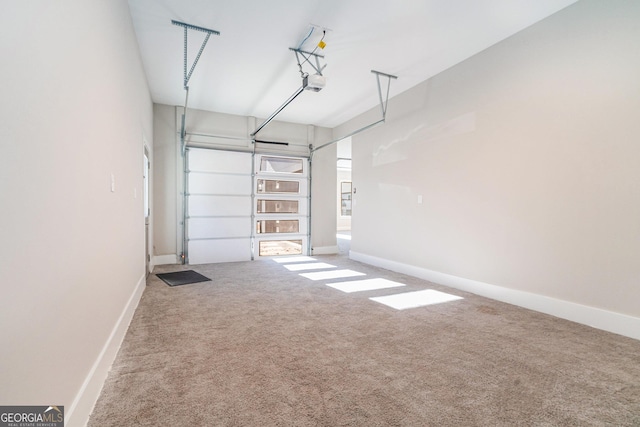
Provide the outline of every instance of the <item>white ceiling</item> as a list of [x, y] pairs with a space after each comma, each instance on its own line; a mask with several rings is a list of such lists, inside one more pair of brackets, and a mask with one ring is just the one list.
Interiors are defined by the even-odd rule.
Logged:
[[[404, 91], [571, 4], [577, 0], [233, 0], [128, 0], [152, 96], [154, 102], [171, 105], [184, 105], [183, 73], [184, 29], [170, 23], [175, 20], [219, 31], [221, 36], [212, 35], [189, 82], [189, 108], [266, 118], [302, 85], [294, 53], [288, 49], [299, 46], [313, 25], [327, 29], [324, 49], [316, 51], [325, 56], [327, 86], [320, 92], [305, 91], [278, 115], [277, 120], [331, 127], [339, 125], [379, 103], [376, 79], [371, 69], [399, 76], [391, 84], [391, 96]], [[189, 69], [205, 37], [201, 32], [189, 31]], [[313, 50], [323, 33], [317, 28], [303, 46], [302, 50]], [[314, 73], [306, 63], [305, 72]]]

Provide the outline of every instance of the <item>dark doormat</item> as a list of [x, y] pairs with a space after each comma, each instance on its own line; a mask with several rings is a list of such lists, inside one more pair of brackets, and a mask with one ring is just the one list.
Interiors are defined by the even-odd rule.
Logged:
[[192, 270], [187, 270], [183, 271], [157, 274], [155, 275], [162, 280], [170, 286], [177, 286], [208, 281], [211, 281], [211, 279], [196, 272]]

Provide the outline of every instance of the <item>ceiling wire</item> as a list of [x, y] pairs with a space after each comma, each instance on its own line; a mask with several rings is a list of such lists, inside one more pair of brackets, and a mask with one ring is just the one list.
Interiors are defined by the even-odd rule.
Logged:
[[[323, 30], [323, 34], [320, 40], [312, 51], [311, 54], [314, 54], [320, 45], [323, 44], [323, 41], [326, 35], [326, 30]], [[308, 58], [307, 60], [305, 62], [308, 62]], [[304, 64], [304, 62], [302, 63]]]
[[309, 38], [311, 36], [315, 29], [316, 28], [312, 26], [309, 32], [305, 38], [301, 41], [297, 48], [297, 49], [301, 49], [304, 44]]
[[[321, 38], [309, 55], [302, 55], [306, 58], [305, 59], [301, 64], [298, 58], [298, 65], [302, 78], [306, 77], [307, 74], [302, 70], [302, 65], [303, 65], [308, 62], [309, 62], [309, 58], [314, 55], [318, 48], [322, 45], [323, 45], [323, 41], [326, 35], [326, 30], [323, 30], [323, 34]], [[313, 31], [313, 27], [311, 31], [309, 34], [303, 41], [298, 48], [299, 51], [301, 49], [300, 48], [309, 37]], [[321, 47], [324, 48], [324, 46]]]

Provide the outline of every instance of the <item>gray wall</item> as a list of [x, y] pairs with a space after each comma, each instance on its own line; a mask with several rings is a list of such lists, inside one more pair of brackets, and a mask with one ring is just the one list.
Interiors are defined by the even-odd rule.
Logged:
[[[490, 290], [521, 298], [547, 303], [565, 301], [564, 309], [581, 311], [597, 317], [599, 310], [583, 311], [589, 307], [619, 314], [639, 327], [640, 309], [640, 201], [638, 184], [640, 180], [640, 53], [640, 2], [631, 0], [601, 1], [583, 0], [390, 100], [388, 123], [353, 138], [353, 179], [356, 190], [352, 229], [355, 258], [469, 285], [466, 289]], [[336, 129], [338, 135], [378, 119], [379, 112], [374, 109]], [[554, 312], [570, 318], [571, 314]]]
[[[156, 166], [154, 180], [155, 244], [154, 253], [156, 264], [173, 263], [182, 251], [181, 232], [181, 217], [182, 159], [179, 148], [180, 141], [178, 136], [183, 108], [154, 104], [154, 161]], [[335, 187], [336, 149], [334, 145], [318, 151], [313, 157], [312, 178], [312, 221], [311, 245], [315, 253], [334, 253], [338, 250], [336, 242], [336, 214]], [[190, 145], [213, 148], [249, 151], [254, 149], [248, 140], [249, 136], [263, 120], [256, 118], [190, 109], [187, 113], [187, 140]], [[306, 125], [273, 121], [259, 133], [258, 140], [289, 142], [290, 146], [258, 145], [258, 151], [269, 150], [277, 154], [309, 156], [308, 144], [318, 146], [332, 139], [332, 129]]]
[[[339, 251], [336, 238], [337, 220], [336, 177], [337, 145], [333, 144], [314, 152], [313, 156], [312, 183], [312, 198], [311, 215], [312, 227], [311, 233], [312, 255], [335, 253]], [[331, 130], [326, 128], [315, 128], [315, 146], [319, 146], [333, 139], [333, 134]]]
[[177, 245], [177, 198], [178, 192], [176, 179], [178, 172], [178, 147], [176, 141], [176, 118], [175, 107], [158, 104], [154, 104], [153, 109], [154, 147], [154, 201], [153, 205], [154, 221], [154, 241], [153, 254], [157, 265], [158, 257], [166, 256], [176, 263]]
[[[3, 2], [0, 18], [1, 86], [0, 125], [0, 242], [0, 402], [4, 405], [65, 405], [68, 426], [84, 425], [144, 286], [143, 137], [152, 145], [152, 106], [126, 1], [33, 0], [26, 2]], [[115, 192], [111, 192], [111, 174], [115, 179]]]

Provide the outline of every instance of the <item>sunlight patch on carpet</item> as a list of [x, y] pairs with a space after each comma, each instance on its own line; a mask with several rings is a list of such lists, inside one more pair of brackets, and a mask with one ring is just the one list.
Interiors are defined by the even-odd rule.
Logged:
[[354, 281], [340, 282], [328, 284], [326, 285], [346, 293], [392, 288], [406, 286], [404, 284], [381, 278], [373, 278], [375, 279], [370, 279]]
[[395, 309], [400, 310], [448, 302], [463, 299], [462, 297], [457, 296], [434, 290], [424, 290], [398, 294], [380, 297], [372, 297], [371, 300], [384, 304]]
[[273, 258], [274, 261], [278, 263], [302, 262], [315, 261], [316, 259], [311, 257], [305, 256], [294, 256], [292, 257]]
[[298, 263], [283, 265], [290, 271], [295, 271], [312, 270], [323, 269], [334, 268], [337, 266], [329, 264], [320, 262], [314, 263]]
[[363, 276], [366, 274], [355, 271], [347, 269], [341, 270], [336, 270], [317, 272], [305, 273], [301, 273], [300, 275], [314, 281], [319, 280], [327, 280], [331, 279], [353, 277], [359, 276]]

